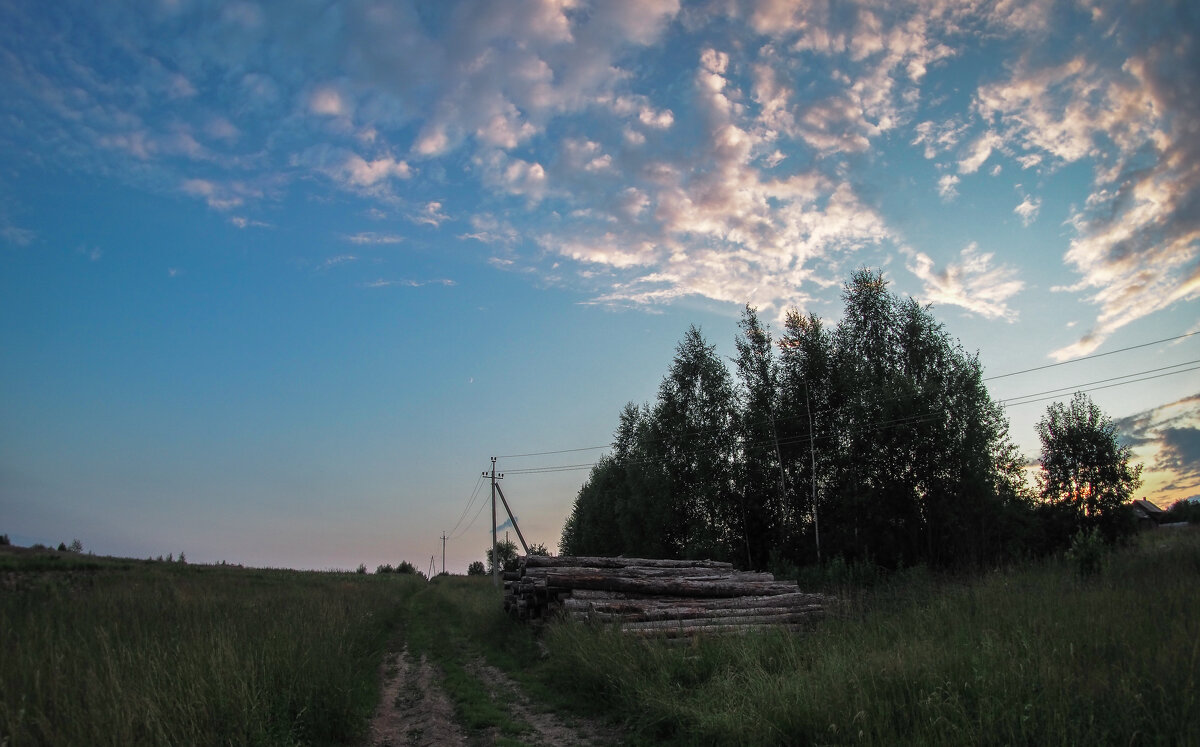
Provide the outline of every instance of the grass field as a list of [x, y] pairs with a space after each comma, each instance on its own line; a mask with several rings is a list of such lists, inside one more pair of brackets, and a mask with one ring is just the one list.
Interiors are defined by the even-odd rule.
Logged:
[[831, 744], [1200, 744], [1200, 531], [1188, 529], [1143, 534], [1135, 545], [1109, 557], [1097, 575], [1082, 577], [1063, 559], [966, 578], [939, 577], [916, 569], [877, 580], [870, 588], [840, 588], [837, 608], [808, 634], [759, 634], [675, 646], [625, 638], [600, 626], [552, 625], [539, 638], [504, 616], [490, 579], [444, 577], [427, 584], [414, 576], [272, 571], [94, 559], [84, 556], [0, 558], [0, 744], [360, 744], [378, 693], [378, 666], [387, 647], [403, 645], [438, 664], [459, 721], [478, 742], [521, 743], [530, 728], [473, 673], [472, 662], [482, 660], [508, 673], [534, 701], [563, 713], [584, 714], [620, 725], [625, 740], [636, 743]]

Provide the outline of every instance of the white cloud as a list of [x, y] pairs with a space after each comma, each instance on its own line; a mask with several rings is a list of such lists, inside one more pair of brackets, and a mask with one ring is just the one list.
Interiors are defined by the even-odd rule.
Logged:
[[266, 222], [250, 219], [243, 216], [231, 216], [229, 220], [231, 224], [241, 229], [250, 227], [267, 228], [274, 228], [272, 224]]
[[993, 266], [993, 254], [979, 252], [976, 244], [971, 243], [961, 253], [959, 262], [949, 264], [940, 271], [935, 269], [935, 263], [928, 255], [906, 247], [901, 250], [908, 258], [906, 268], [923, 281], [923, 293], [928, 300], [934, 303], [955, 305], [985, 317], [1013, 321], [1017, 312], [1008, 305], [1008, 301], [1025, 287], [1014, 268], [1002, 265]]
[[964, 174], [975, 173], [991, 155], [994, 149], [1002, 144], [1003, 140], [997, 133], [989, 131], [975, 139], [968, 147], [966, 153], [958, 162], [958, 172]]
[[438, 201], [431, 201], [426, 203], [417, 211], [410, 215], [410, 219], [415, 223], [437, 228], [450, 217], [442, 212], [443, 204]]
[[1041, 199], [1026, 195], [1021, 203], [1014, 208], [1013, 212], [1020, 217], [1023, 225], [1027, 227], [1033, 223], [1039, 213], [1041, 205]]
[[938, 194], [944, 201], [949, 202], [953, 201], [958, 195], [956, 186], [960, 180], [958, 176], [951, 174], [943, 174], [938, 181]]
[[210, 207], [216, 210], [227, 211], [243, 204], [245, 195], [248, 191], [245, 187], [236, 183], [230, 184], [221, 184], [208, 180], [195, 178], [184, 181], [181, 186], [184, 192], [192, 196], [203, 198]]
[[343, 235], [342, 239], [351, 243], [362, 245], [384, 245], [400, 243], [404, 241], [404, 237], [393, 234], [384, 234], [373, 232], [361, 232], [354, 234]]
[[20, 246], [28, 246], [35, 240], [37, 235], [34, 231], [7, 224], [4, 224], [0, 226], [0, 238], [13, 245]]
[[349, 103], [340, 91], [332, 87], [321, 87], [314, 90], [310, 95], [308, 102], [309, 109], [313, 114], [336, 117], [345, 117], [351, 115], [351, 108]]
[[357, 261], [359, 258], [355, 255], [343, 254], [327, 258], [315, 268], [318, 271], [324, 271], [332, 268], [341, 265]]

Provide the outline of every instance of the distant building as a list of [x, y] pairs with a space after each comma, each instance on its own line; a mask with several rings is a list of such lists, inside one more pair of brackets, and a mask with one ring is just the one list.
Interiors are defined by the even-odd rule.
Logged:
[[1132, 502], [1132, 510], [1138, 525], [1139, 529], [1152, 528], [1156, 528], [1166, 520], [1166, 512], [1156, 505], [1145, 499], [1138, 499]]

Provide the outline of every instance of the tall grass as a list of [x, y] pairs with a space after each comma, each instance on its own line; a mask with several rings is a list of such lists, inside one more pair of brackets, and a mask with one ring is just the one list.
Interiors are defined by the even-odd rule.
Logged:
[[807, 635], [766, 634], [701, 642], [682, 648], [629, 639], [609, 630], [577, 625], [555, 625], [546, 636], [551, 653], [540, 674], [560, 692], [572, 694], [579, 706], [622, 715], [637, 737], [649, 742], [756, 744], [781, 743], [941, 744], [1200, 744], [1200, 702], [1196, 690], [1200, 659], [1200, 533], [1183, 531], [1147, 534], [1139, 546], [1111, 557], [1099, 574], [1083, 578], [1065, 561], [994, 573], [971, 581], [935, 579], [919, 572], [889, 582], [845, 606]]
[[159, 564], [130, 563], [62, 573], [43, 570], [24, 579], [16, 571], [17, 589], [0, 593], [0, 744], [228, 744], [271, 745], [352, 743], [362, 735], [378, 694], [377, 669], [388, 636], [393, 632], [404, 601], [422, 582], [404, 577], [246, 570]]

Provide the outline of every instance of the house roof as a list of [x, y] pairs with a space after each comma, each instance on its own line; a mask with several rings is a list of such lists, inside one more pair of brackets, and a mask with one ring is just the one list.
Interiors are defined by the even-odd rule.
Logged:
[[1149, 501], [1145, 499], [1137, 499], [1132, 502], [1135, 509], [1139, 509], [1144, 512], [1149, 516], [1157, 518], [1165, 514], [1165, 511]]

